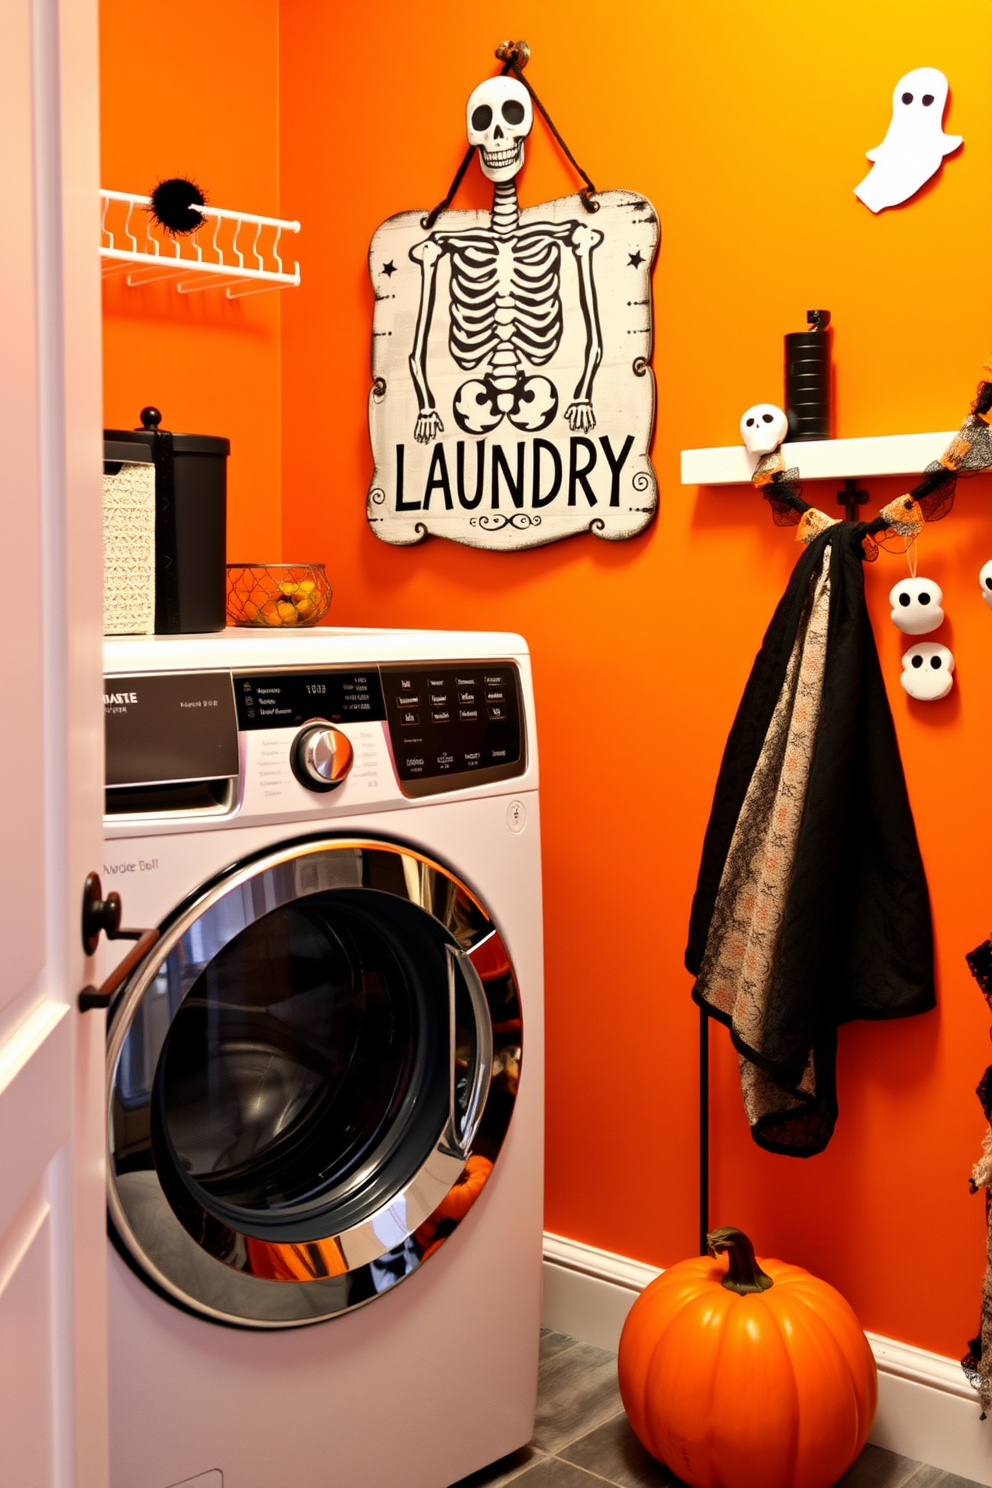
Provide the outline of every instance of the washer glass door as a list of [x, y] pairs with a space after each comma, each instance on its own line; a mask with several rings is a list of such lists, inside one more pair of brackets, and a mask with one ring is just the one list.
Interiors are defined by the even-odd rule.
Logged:
[[519, 1081], [522, 1035], [519, 997], [508, 955], [486, 909], [449, 870], [412, 850], [377, 841], [327, 838], [290, 844], [229, 870], [198, 892], [165, 923], [161, 940], [129, 981], [114, 1014], [109, 1036], [110, 1208], [115, 1240], [129, 1262], [174, 1302], [220, 1321], [258, 1327], [294, 1326], [330, 1317], [373, 1299], [410, 1273], [446, 1239], [482, 1192], [505, 1136]]

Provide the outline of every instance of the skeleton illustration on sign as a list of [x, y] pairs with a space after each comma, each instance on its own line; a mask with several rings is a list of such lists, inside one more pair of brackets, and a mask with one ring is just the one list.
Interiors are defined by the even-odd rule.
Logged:
[[492, 209], [402, 213], [383, 222], [372, 239], [369, 267], [376, 298], [369, 421], [375, 467], [367, 502], [368, 519], [377, 537], [404, 546], [434, 534], [479, 547], [517, 550], [585, 531], [613, 541], [640, 533], [656, 511], [657, 485], [649, 454], [654, 415], [650, 273], [658, 245], [658, 219], [649, 201], [638, 193], [614, 190], [522, 207], [516, 193], [536, 108], [526, 85], [505, 74], [477, 85], [467, 103], [467, 139], [492, 190]]
[[411, 369], [419, 404], [415, 439], [429, 444], [444, 428], [428, 382], [427, 346], [435, 304], [438, 262], [446, 255], [450, 263], [450, 355], [462, 370], [481, 374], [461, 385], [453, 402], [453, 418], [464, 433], [481, 436], [491, 432], [505, 419], [518, 428], [535, 434], [549, 427], [558, 412], [559, 392], [551, 378], [529, 374], [527, 367], [543, 367], [555, 357], [562, 339], [563, 317], [560, 283], [562, 248], [570, 249], [578, 271], [580, 302], [585, 330], [585, 359], [581, 377], [564, 417], [572, 430], [591, 431], [596, 425], [591, 393], [602, 350], [592, 257], [604, 234], [582, 222], [533, 222], [522, 228], [515, 180], [524, 163], [524, 143], [533, 126], [533, 108], [527, 89], [514, 78], [502, 76], [486, 80], [473, 91], [467, 105], [468, 142], [477, 148], [482, 172], [494, 185], [491, 225], [435, 234], [414, 247], [409, 255], [421, 267], [422, 283]]

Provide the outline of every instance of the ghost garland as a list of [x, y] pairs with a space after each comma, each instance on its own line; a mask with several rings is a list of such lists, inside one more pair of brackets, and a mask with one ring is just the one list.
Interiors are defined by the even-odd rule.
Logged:
[[[986, 377], [980, 382], [969, 415], [941, 457], [927, 466], [922, 478], [912, 490], [887, 504], [873, 521], [855, 524], [866, 561], [875, 561], [879, 547], [895, 535], [912, 541], [926, 524], [942, 519], [952, 508], [957, 475], [978, 473], [992, 468], [992, 358], [982, 367]], [[780, 448], [780, 443], [759, 457], [751, 482], [770, 504], [776, 526], [798, 526], [797, 540], [806, 543], [837, 520], [803, 501], [798, 468], [787, 468]]]
[[[876, 561], [880, 547], [899, 539], [903, 550], [909, 550], [926, 524], [941, 519], [951, 511], [958, 474], [975, 474], [992, 468], [992, 359], [983, 366], [984, 376], [967, 418], [940, 458], [929, 465], [913, 490], [888, 503], [872, 521], [853, 524], [865, 561]], [[741, 420], [741, 434], [748, 449], [759, 456], [751, 481], [771, 506], [776, 525], [796, 525], [798, 542], [806, 544], [840, 521], [804, 501], [797, 468], [787, 468], [780, 446], [787, 432], [785, 415], [767, 403], [747, 410]], [[954, 659], [950, 649], [936, 641], [924, 641], [904, 652], [901, 682], [906, 693], [920, 701], [936, 701], [948, 695], [953, 684]], [[891, 618], [898, 629], [910, 635], [929, 634], [943, 622], [942, 591], [933, 581], [918, 578], [914, 577], [895, 586], [890, 594]], [[992, 606], [992, 562], [983, 568], [980, 575], [983, 596]]]

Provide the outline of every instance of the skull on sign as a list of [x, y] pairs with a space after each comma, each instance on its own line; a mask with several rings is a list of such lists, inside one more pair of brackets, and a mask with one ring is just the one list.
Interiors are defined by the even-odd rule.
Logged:
[[513, 179], [522, 167], [524, 159], [524, 142], [533, 127], [533, 107], [527, 90], [521, 82], [506, 75], [488, 79], [473, 90], [467, 104], [467, 133], [469, 144], [478, 148], [480, 166], [484, 175], [493, 182], [504, 182]]

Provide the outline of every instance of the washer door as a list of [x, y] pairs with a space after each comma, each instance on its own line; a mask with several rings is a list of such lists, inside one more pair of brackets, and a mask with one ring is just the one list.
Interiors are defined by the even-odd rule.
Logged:
[[109, 1205], [114, 1237], [129, 1263], [171, 1300], [219, 1322], [266, 1328], [297, 1326], [329, 1318], [372, 1300], [416, 1269], [446, 1239], [479, 1197], [498, 1157], [513, 1109], [520, 1070], [523, 1025], [516, 982], [505, 948], [484, 906], [447, 868], [408, 848], [372, 840], [310, 838], [237, 865], [206, 885], [165, 923], [160, 941], [128, 981], [108, 1031]]

